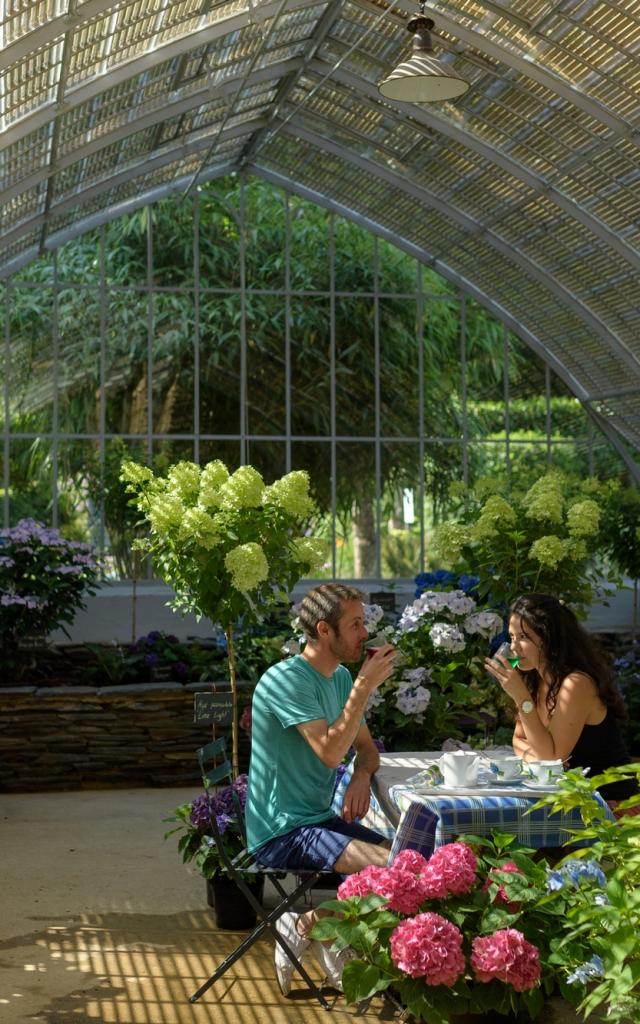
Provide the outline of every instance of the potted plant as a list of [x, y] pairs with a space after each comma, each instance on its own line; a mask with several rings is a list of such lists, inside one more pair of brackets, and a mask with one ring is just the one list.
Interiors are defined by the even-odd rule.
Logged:
[[[239, 815], [244, 808], [246, 799], [247, 775], [239, 775], [232, 784], [219, 789], [214, 793], [206, 790], [192, 801], [179, 806], [166, 821], [179, 823], [177, 827], [170, 830], [165, 836], [178, 835], [178, 849], [184, 863], [194, 862], [207, 881], [207, 899], [215, 914], [217, 927], [224, 929], [242, 929], [252, 927], [256, 919], [255, 911], [246, 900], [243, 894], [225, 873], [212, 831], [211, 816], [215, 816], [218, 830], [226, 852], [232, 860], [245, 847]], [[263, 876], [248, 875], [244, 877], [248, 884], [254, 885], [257, 898], [262, 899]]]
[[3, 674], [9, 680], [20, 677], [29, 662], [28, 647], [44, 646], [48, 632], [72, 623], [76, 612], [83, 607], [84, 596], [94, 592], [98, 575], [98, 567], [90, 545], [64, 538], [57, 529], [47, 528], [32, 519], [25, 518], [9, 529], [0, 530], [0, 645]]
[[232, 758], [234, 775], [238, 775], [238, 717], [234, 628], [240, 618], [245, 626], [260, 621], [268, 612], [278, 610], [287, 600], [287, 593], [302, 576], [317, 570], [325, 558], [325, 545], [308, 534], [307, 524], [315, 506], [309, 494], [308, 474], [295, 470], [267, 486], [257, 470], [246, 464], [231, 474], [223, 463], [217, 459], [201, 467], [185, 460], [171, 466], [166, 477], [156, 476], [151, 469], [133, 462], [123, 462], [122, 478], [149, 527], [148, 535], [135, 543], [152, 556], [156, 572], [175, 589], [173, 608], [206, 616], [223, 627], [226, 638], [232, 705]]

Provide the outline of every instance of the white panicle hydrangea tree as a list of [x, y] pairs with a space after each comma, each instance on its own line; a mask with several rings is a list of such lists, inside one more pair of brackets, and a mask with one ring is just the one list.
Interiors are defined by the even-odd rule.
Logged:
[[135, 544], [152, 557], [155, 571], [175, 590], [174, 609], [207, 617], [222, 626], [226, 635], [233, 708], [232, 737], [234, 774], [238, 775], [238, 730], [236, 668], [233, 637], [234, 624], [241, 618], [245, 624], [261, 620], [264, 615], [288, 602], [288, 593], [298, 580], [317, 571], [326, 559], [325, 543], [304, 533], [315, 506], [309, 494], [309, 477], [304, 471], [294, 471], [266, 486], [259, 472], [247, 464], [231, 473], [219, 459], [201, 467], [183, 460], [170, 468], [166, 477], [156, 476], [151, 469], [133, 462], [123, 462], [121, 476], [150, 529], [147, 536]]

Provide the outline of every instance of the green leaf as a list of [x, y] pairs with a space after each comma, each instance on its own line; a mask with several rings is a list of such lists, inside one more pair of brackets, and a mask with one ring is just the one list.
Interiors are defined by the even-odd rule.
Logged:
[[359, 960], [351, 960], [344, 968], [342, 979], [343, 989], [346, 1000], [350, 1003], [357, 1003], [367, 999], [388, 987], [394, 981], [390, 976], [386, 976], [376, 967]]

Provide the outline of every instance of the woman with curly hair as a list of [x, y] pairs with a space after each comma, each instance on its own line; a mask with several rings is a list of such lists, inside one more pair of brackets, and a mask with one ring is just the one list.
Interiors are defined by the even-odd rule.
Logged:
[[[513, 751], [525, 760], [561, 759], [569, 768], [588, 768], [591, 776], [607, 768], [628, 763], [629, 757], [619, 724], [626, 715], [624, 703], [615, 685], [612, 672], [604, 655], [579, 623], [572, 611], [556, 598], [546, 594], [531, 593], [518, 597], [510, 609], [509, 624], [510, 645], [520, 661], [515, 669], [503, 658], [486, 659], [485, 666], [517, 706], [518, 711], [513, 737]], [[635, 792], [635, 780], [628, 780], [603, 787], [603, 795], [610, 799], [623, 799]]]

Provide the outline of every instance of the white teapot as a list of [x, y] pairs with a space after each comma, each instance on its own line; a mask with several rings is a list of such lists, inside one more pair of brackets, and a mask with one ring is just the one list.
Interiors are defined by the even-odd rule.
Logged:
[[471, 787], [477, 785], [478, 773], [481, 761], [480, 756], [472, 751], [457, 750], [444, 752], [440, 759], [440, 766], [443, 776], [445, 786], [455, 788]]

